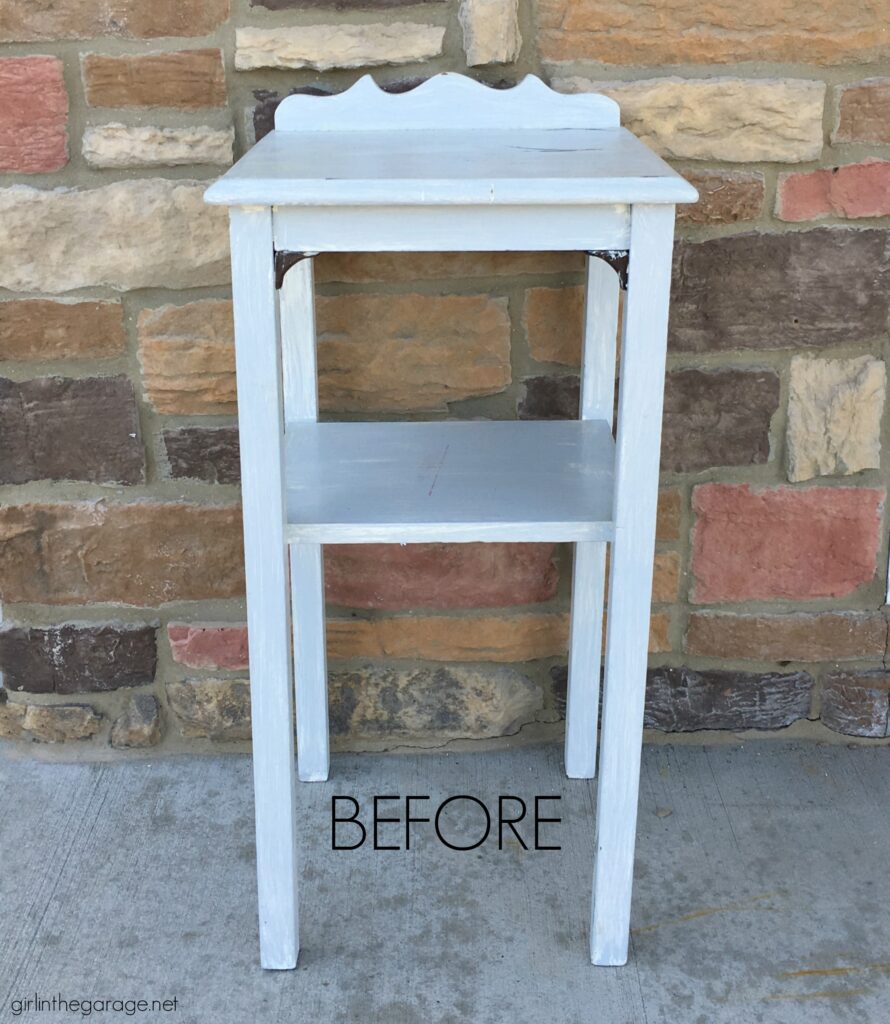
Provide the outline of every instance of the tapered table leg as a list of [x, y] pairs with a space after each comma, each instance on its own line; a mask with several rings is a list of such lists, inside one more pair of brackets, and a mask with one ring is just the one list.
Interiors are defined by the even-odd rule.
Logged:
[[[565, 769], [569, 778], [593, 778], [596, 772], [605, 578], [606, 544], [578, 541], [574, 554], [566, 712]], [[599, 419], [611, 424], [613, 416], [619, 283], [616, 272], [598, 257], [588, 256], [585, 304], [580, 413], [582, 420]]]
[[253, 207], [231, 209], [231, 240], [245, 556], [254, 772], [259, 925], [262, 966], [269, 969], [294, 969], [299, 952], [295, 812], [294, 727], [291, 675], [283, 462], [283, 411], [278, 313], [273, 268], [272, 217], [269, 208]]
[[591, 960], [597, 965], [621, 965], [627, 961], [643, 721], [655, 534], [674, 210], [672, 206], [635, 205], [632, 209], [629, 278], [622, 347], [616, 451], [614, 534], [610, 572], [600, 772], [598, 786], [595, 863], [591, 931]]

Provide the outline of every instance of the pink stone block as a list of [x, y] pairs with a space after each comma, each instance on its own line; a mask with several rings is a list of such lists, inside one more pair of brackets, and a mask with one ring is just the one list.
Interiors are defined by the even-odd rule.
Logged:
[[890, 215], [890, 161], [867, 160], [860, 163], [780, 176], [777, 206], [777, 214], [781, 220], [796, 222], [822, 218], [832, 215], [849, 219]]
[[248, 668], [248, 646], [247, 627], [243, 624], [169, 624], [167, 630], [174, 661], [192, 668], [242, 670]]
[[49, 56], [0, 58], [0, 170], [24, 173], [53, 172], [67, 164], [67, 132], [68, 98], [63, 79], [61, 59]]
[[755, 489], [750, 486], [712, 483], [696, 487], [693, 493], [694, 526], [692, 567], [695, 580], [693, 601], [700, 603], [788, 598], [795, 599], [847, 596], [874, 578], [879, 543], [884, 490], [850, 487], [797, 489], [789, 487]]

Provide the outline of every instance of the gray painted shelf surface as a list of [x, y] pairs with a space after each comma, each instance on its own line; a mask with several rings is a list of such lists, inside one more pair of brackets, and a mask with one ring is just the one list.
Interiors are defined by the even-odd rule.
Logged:
[[362, 423], [297, 423], [286, 435], [286, 468], [289, 539], [324, 543], [515, 540], [558, 541], [607, 540], [611, 534], [614, 446], [610, 426], [603, 421]]

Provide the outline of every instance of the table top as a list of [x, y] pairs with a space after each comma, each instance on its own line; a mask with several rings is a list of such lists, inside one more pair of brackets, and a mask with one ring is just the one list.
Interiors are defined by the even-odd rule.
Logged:
[[601, 94], [564, 95], [554, 92], [532, 75], [510, 90], [495, 90], [458, 74], [442, 74], [405, 94], [384, 94], [368, 75], [347, 91], [334, 97], [295, 95], [284, 100], [276, 112], [276, 127], [204, 193], [207, 202], [232, 205], [439, 205], [687, 203], [697, 200], [697, 191], [630, 132], [620, 127], [618, 105]]

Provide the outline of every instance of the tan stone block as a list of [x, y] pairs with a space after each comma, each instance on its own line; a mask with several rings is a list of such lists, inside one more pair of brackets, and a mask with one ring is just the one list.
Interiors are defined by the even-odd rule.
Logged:
[[30, 0], [23, 2], [11, 1], [0, 6], [0, 42], [25, 42], [45, 40], [97, 38], [118, 36], [129, 38], [151, 38], [173, 36], [203, 36], [211, 33], [229, 17], [229, 0], [139, 0]]
[[121, 55], [87, 54], [81, 59], [87, 104], [93, 107], [166, 107], [188, 110], [224, 106], [227, 100], [225, 74], [221, 51], [216, 49]]
[[142, 748], [156, 745], [161, 738], [160, 708], [157, 700], [152, 694], [136, 694], [129, 700], [124, 711], [113, 723], [110, 739], [111, 746], [117, 748]]
[[707, 79], [657, 78], [626, 82], [601, 82], [579, 77], [555, 78], [553, 87], [566, 92], [602, 92], [619, 102], [623, 124], [664, 157], [743, 162], [775, 161], [794, 162], [818, 159], [823, 145], [822, 118], [826, 86], [822, 81], [795, 79], [745, 79], [719, 76]]
[[656, 538], [659, 542], [679, 541], [682, 510], [682, 501], [680, 491], [676, 489], [669, 489], [659, 491], [657, 511]]
[[39, 299], [0, 301], [0, 360], [49, 361], [64, 359], [113, 357], [123, 353], [125, 345], [122, 307], [120, 301], [94, 301], [68, 302]]
[[124, 505], [108, 505], [101, 501], [0, 506], [0, 601], [11, 603], [71, 604], [116, 603], [150, 608], [171, 601], [240, 597], [244, 592], [242, 535], [240, 509], [233, 506], [202, 506], [184, 503], [141, 502]]
[[669, 652], [671, 648], [669, 633], [671, 622], [670, 613], [662, 611], [653, 613], [650, 618], [650, 627], [648, 645], [648, 652], [652, 654]]
[[674, 601], [678, 598], [681, 566], [680, 555], [676, 552], [660, 552], [655, 555], [654, 564], [652, 601], [656, 603], [665, 603]]
[[585, 290], [583, 286], [554, 288], [550, 287], [535, 287], [526, 291], [522, 320], [532, 357], [540, 362], [554, 362], [579, 368], [581, 362]]
[[510, 63], [518, 57], [522, 42], [519, 26], [517, 0], [462, 0], [459, 10], [459, 19], [463, 33], [463, 40], [468, 66], [473, 67], [494, 64]]
[[236, 29], [235, 70], [250, 70], [260, 68], [311, 68], [322, 70], [420, 62], [436, 57], [442, 52], [445, 28], [437, 25], [393, 21], [357, 24], [278, 26], [271, 28], [247, 27]]
[[208, 738], [220, 740], [249, 740], [251, 736], [250, 693], [248, 680], [235, 679], [212, 679], [207, 679], [167, 682], [166, 689], [168, 704], [179, 725], [181, 734], [188, 738]]
[[120, 123], [110, 123], [86, 129], [83, 136], [82, 149], [84, 158], [90, 166], [98, 168], [119, 168], [190, 165], [201, 164], [227, 166], [233, 161], [234, 132], [232, 128], [218, 130], [207, 126], [168, 128], [153, 126], [127, 126]]
[[146, 396], [159, 412], [174, 414], [235, 414], [237, 409], [232, 303], [227, 300], [204, 300], [184, 305], [169, 305], [140, 311], [137, 322], [140, 360]]
[[353, 671], [335, 672], [330, 675], [330, 719], [332, 736], [364, 741], [439, 743], [458, 738], [478, 739], [507, 735], [533, 718], [544, 703], [540, 686], [516, 670], [505, 665], [489, 666], [482, 670], [460, 665], [444, 665], [416, 668], [394, 668], [369, 664]]
[[879, 468], [881, 448], [880, 434], [886, 387], [886, 371], [884, 362], [867, 355], [845, 359], [824, 359], [796, 356], [791, 363], [786, 449], [788, 480], [799, 481], [827, 475], [850, 475], [865, 469]]
[[856, 2], [834, 3], [830, 0], [813, 0], [805, 5], [788, 0], [755, 0], [746, 4], [730, 4], [711, 0], [662, 0], [658, 4], [638, 5], [622, 0], [537, 0], [540, 54], [546, 62], [592, 60], [606, 64], [632, 65], [729, 64], [746, 61], [763, 61], [824, 64], [864, 63], [884, 59], [890, 51], [886, 28], [890, 13], [887, 0], [866, 4]]
[[449, 402], [501, 392], [511, 381], [510, 354], [510, 324], [506, 299], [483, 296], [369, 295], [357, 294], [317, 300], [318, 332], [319, 399], [322, 410], [372, 412], [426, 410], [446, 410]]
[[523, 662], [542, 658], [564, 656], [567, 650], [569, 621], [566, 613], [511, 614], [467, 616], [437, 616], [411, 615], [370, 619], [330, 617], [326, 625], [329, 658], [414, 658], [433, 661], [470, 661]]
[[[510, 382], [510, 323], [505, 299], [482, 296], [431, 296], [413, 294], [400, 296], [352, 295], [317, 298], [319, 391], [320, 405], [325, 411], [406, 411], [418, 409], [446, 409], [448, 402], [502, 391]], [[209, 300], [141, 312], [138, 323], [141, 359], [147, 396], [160, 412], [186, 414], [236, 412], [236, 399], [231, 302], [220, 300]]]
[[23, 704], [14, 704], [5, 699], [0, 701], [0, 738], [19, 738], [22, 733], [24, 720], [27, 710], [27, 706]]
[[137, 179], [86, 190], [41, 190], [19, 185], [0, 189], [0, 287], [21, 291], [57, 292], [103, 286], [123, 290], [148, 287], [186, 288], [229, 283], [229, 247], [226, 208], [208, 206], [202, 201], [206, 183], [185, 180]]
[[52, 743], [73, 740], [88, 739], [99, 731], [104, 717], [88, 705], [28, 705], [22, 723], [23, 730], [31, 734], [32, 738], [39, 741]]

